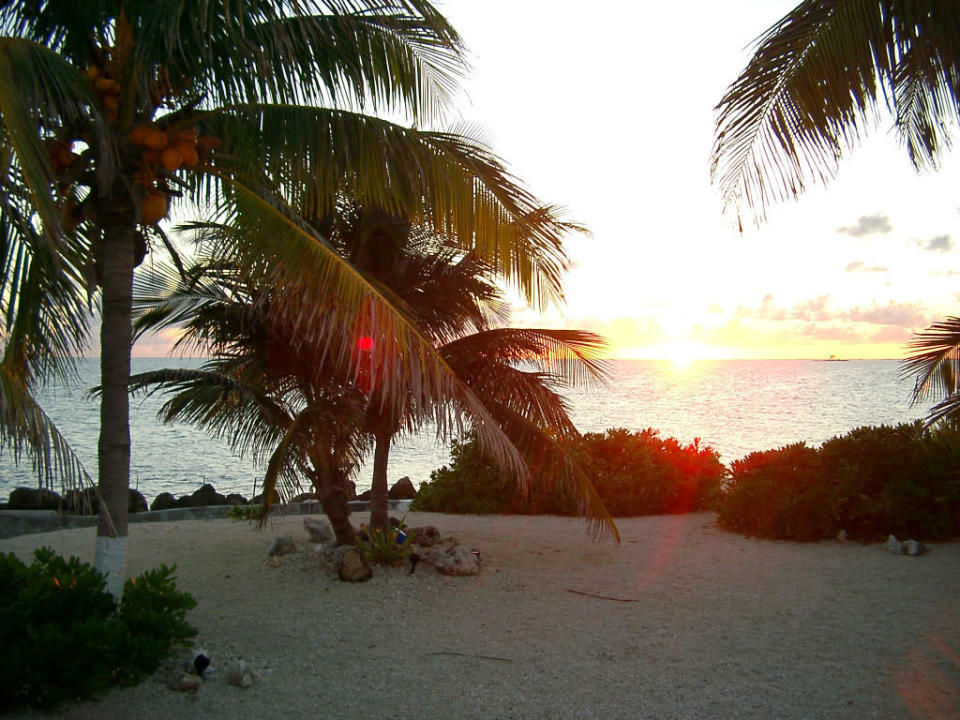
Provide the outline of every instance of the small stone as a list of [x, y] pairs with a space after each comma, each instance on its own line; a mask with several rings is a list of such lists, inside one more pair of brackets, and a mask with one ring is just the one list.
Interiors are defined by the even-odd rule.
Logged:
[[268, 553], [270, 557], [280, 556], [289, 554], [296, 553], [297, 549], [291, 534], [286, 534], [276, 538]]
[[360, 551], [355, 548], [349, 548], [343, 553], [339, 571], [339, 576], [341, 580], [348, 582], [364, 582], [372, 578], [372, 570]]
[[251, 687], [254, 683], [254, 676], [252, 670], [246, 661], [239, 659], [229, 665], [227, 672], [227, 683], [233, 686], [247, 688]]
[[334, 534], [327, 522], [321, 519], [308, 517], [303, 520], [304, 527], [310, 536], [312, 542], [324, 544], [329, 543], [334, 541]]
[[903, 552], [902, 542], [901, 544], [894, 535], [889, 535], [888, 539], [882, 546], [884, 550], [893, 554], [902, 554]]
[[434, 566], [438, 572], [446, 575], [463, 576], [480, 574], [480, 561], [479, 552], [472, 551], [461, 545], [446, 543], [438, 547], [430, 548], [420, 559]]
[[924, 554], [926, 551], [926, 545], [922, 542], [911, 539], [904, 542], [902, 546], [902, 552], [907, 555], [914, 556], [918, 556]]
[[438, 529], [434, 526], [419, 526], [408, 529], [408, 533], [412, 538], [413, 544], [423, 547], [431, 547], [440, 542], [440, 534]]
[[181, 692], [196, 692], [203, 684], [202, 678], [192, 673], [173, 671], [166, 674], [166, 686], [171, 690]]

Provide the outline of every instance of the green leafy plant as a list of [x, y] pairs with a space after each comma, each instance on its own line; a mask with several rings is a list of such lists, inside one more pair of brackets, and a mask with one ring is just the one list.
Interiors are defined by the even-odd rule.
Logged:
[[[714, 450], [698, 441], [685, 445], [673, 438], [662, 438], [656, 430], [630, 431], [623, 429], [610, 429], [602, 433], [589, 433], [564, 445], [571, 457], [591, 480], [601, 500], [614, 516], [689, 512], [713, 507], [718, 501], [727, 471]], [[477, 514], [506, 513], [574, 515], [577, 510], [576, 500], [560, 488], [522, 498], [515, 483], [503, 477], [485, 457], [473, 438], [451, 443], [451, 464], [431, 472], [431, 482], [421, 484], [410, 510]]]
[[719, 522], [728, 529], [758, 536], [798, 540], [818, 540], [832, 537], [843, 528], [849, 537], [867, 540], [883, 539], [889, 534], [920, 539], [946, 538], [960, 536], [960, 431], [947, 427], [932, 430], [918, 423], [893, 426], [862, 427], [831, 439], [816, 449], [801, 444], [752, 454], [731, 464], [731, 478], [719, 508]]
[[232, 505], [226, 512], [226, 517], [236, 521], [244, 520], [249, 522], [260, 518], [263, 511], [263, 506], [259, 505]]
[[0, 706], [11, 709], [22, 706], [49, 707], [69, 699], [89, 697], [113, 685], [132, 685], [150, 674], [177, 644], [184, 644], [197, 633], [186, 622], [185, 613], [197, 604], [190, 595], [176, 591], [173, 569], [163, 566], [127, 581], [119, 605], [107, 591], [104, 578], [93, 567], [74, 558], [64, 559], [48, 547], [37, 550], [29, 567], [12, 554], [0, 554], [0, 683]]
[[403, 563], [412, 553], [412, 537], [405, 534], [403, 522], [398, 526], [392, 526], [386, 530], [374, 527], [368, 528], [362, 524], [358, 545], [367, 561], [383, 565], [395, 565]]

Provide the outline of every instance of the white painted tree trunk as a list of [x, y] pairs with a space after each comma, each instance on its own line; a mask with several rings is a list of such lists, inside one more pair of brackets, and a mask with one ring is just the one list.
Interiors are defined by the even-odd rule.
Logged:
[[95, 566], [97, 570], [106, 576], [106, 589], [117, 601], [121, 599], [127, 571], [126, 564], [127, 536], [115, 537], [98, 536], [96, 541], [95, 558]]

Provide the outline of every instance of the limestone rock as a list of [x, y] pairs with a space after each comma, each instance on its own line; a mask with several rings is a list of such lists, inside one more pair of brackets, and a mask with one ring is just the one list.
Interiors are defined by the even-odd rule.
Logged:
[[334, 541], [334, 534], [328, 523], [324, 520], [315, 518], [304, 518], [303, 524], [310, 537], [311, 541], [317, 543], [329, 543]]
[[413, 499], [416, 495], [416, 491], [409, 477], [406, 476], [399, 479], [388, 491], [388, 498], [392, 500], [407, 499]]
[[179, 670], [174, 669], [167, 672], [165, 679], [166, 686], [171, 690], [182, 692], [197, 692], [203, 684], [203, 679], [197, 675]]
[[883, 549], [893, 554], [902, 554], [903, 552], [902, 542], [901, 544], [894, 535], [890, 535], [883, 545]]
[[[264, 492], [256, 495], [250, 499], [249, 504], [254, 505], [264, 505], [265, 496]], [[275, 490], [272, 494], [271, 504], [280, 504], [282, 501], [280, 495]]]
[[907, 555], [914, 556], [918, 556], [924, 554], [926, 551], [926, 545], [922, 542], [911, 539], [906, 541], [902, 545], [902, 552]]
[[71, 512], [83, 515], [96, 515], [99, 511], [99, 501], [95, 488], [87, 488], [83, 490], [69, 490], [64, 497], [64, 504], [67, 510]]
[[246, 661], [242, 659], [238, 659], [230, 664], [227, 669], [227, 683], [233, 686], [245, 688], [249, 688], [254, 684], [255, 676], [252, 669]]
[[57, 493], [44, 489], [21, 487], [17, 487], [9, 495], [8, 508], [12, 510], [35, 510], [39, 509], [58, 510], [61, 505], [61, 498]]
[[363, 582], [372, 578], [372, 570], [360, 551], [355, 548], [349, 548], [343, 552], [339, 572], [340, 579], [347, 582]]
[[370, 501], [372, 494], [372, 490], [369, 489], [357, 495], [356, 494], [356, 499], [362, 501]]
[[227, 504], [234, 506], [239, 506], [246, 505], [249, 503], [244, 496], [240, 494], [236, 493], [231, 493], [226, 496]]
[[452, 543], [448, 542], [430, 548], [421, 556], [421, 560], [427, 562], [435, 567], [438, 572], [446, 575], [463, 576], [480, 574], [480, 561], [479, 554], [473, 552], [455, 541]]
[[144, 512], [148, 510], [147, 502], [143, 495], [137, 490], [132, 488], [128, 490], [128, 512], [131, 513]]
[[[187, 496], [188, 501], [186, 507], [199, 507], [227, 505], [227, 497], [217, 492], [211, 484], [207, 483], [189, 496]], [[185, 500], [182, 497], [180, 501]]]
[[301, 493], [291, 498], [289, 502], [293, 503], [310, 502], [319, 502], [319, 493]]
[[177, 500], [170, 492], [164, 492], [157, 495], [150, 507], [150, 511], [156, 511], [169, 509], [177, 507]]
[[291, 534], [286, 534], [276, 538], [268, 553], [270, 557], [280, 556], [298, 552]]
[[408, 529], [408, 533], [412, 538], [412, 543], [424, 548], [436, 545], [440, 540], [440, 534], [438, 529], [434, 526], [419, 526]]

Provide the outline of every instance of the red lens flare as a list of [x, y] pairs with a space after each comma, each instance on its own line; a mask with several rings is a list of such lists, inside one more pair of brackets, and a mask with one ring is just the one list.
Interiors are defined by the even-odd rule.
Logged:
[[357, 341], [357, 346], [359, 350], [364, 351], [371, 351], [374, 345], [374, 341], [372, 337], [368, 336], [361, 336]]

